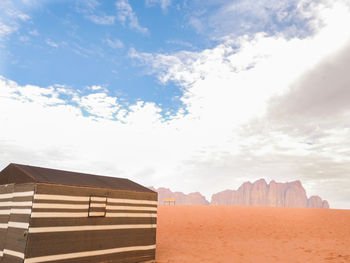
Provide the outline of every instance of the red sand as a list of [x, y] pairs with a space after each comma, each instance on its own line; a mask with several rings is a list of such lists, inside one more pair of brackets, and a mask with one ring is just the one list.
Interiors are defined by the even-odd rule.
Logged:
[[170, 263], [237, 262], [251, 263], [266, 262], [270, 263], [279, 262], [303, 263], [336, 262], [350, 262], [350, 210], [317, 209], [303, 208], [238, 207], [211, 206], [160, 206], [158, 210], [157, 237], [157, 250], [156, 263]]

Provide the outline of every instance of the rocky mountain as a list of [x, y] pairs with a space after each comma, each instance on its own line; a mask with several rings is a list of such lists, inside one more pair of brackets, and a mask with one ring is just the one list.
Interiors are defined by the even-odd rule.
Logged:
[[307, 207], [314, 208], [329, 208], [329, 205], [327, 201], [326, 200], [322, 200], [319, 196], [312, 196], [308, 199], [308, 203]]
[[149, 187], [149, 188], [158, 193], [158, 204], [161, 204], [160, 205], [164, 204], [164, 199], [167, 198], [174, 198], [175, 200], [175, 204], [178, 205], [208, 205], [209, 203], [203, 195], [202, 195], [198, 192], [187, 194], [185, 194], [181, 192], [172, 192], [170, 189], [161, 187], [157, 189], [153, 188], [154, 187]]
[[318, 196], [312, 196], [307, 198], [306, 192], [300, 181], [289, 182], [285, 183], [278, 183], [272, 180], [268, 185], [264, 179], [261, 179], [253, 183], [246, 182], [240, 186], [237, 190], [226, 190], [212, 195], [211, 204], [214, 205], [226, 205], [249, 206], [263, 206], [286, 207], [301, 207], [324, 208], [329, 208], [329, 205], [327, 201], [323, 200]]
[[[306, 192], [300, 181], [281, 183], [275, 182], [273, 179], [268, 185], [264, 179], [260, 179], [253, 183], [249, 182], [245, 182], [236, 190], [226, 190], [212, 195], [210, 205], [223, 205], [246, 206], [261, 206], [284, 207], [299, 207], [322, 208], [329, 208], [329, 204], [326, 200], [322, 200], [319, 196], [313, 196], [307, 198]], [[164, 199], [169, 198], [175, 198], [175, 205], [208, 205], [209, 203], [204, 196], [198, 192], [187, 194], [180, 192], [172, 192], [170, 189], [161, 187], [157, 189], [150, 187], [149, 188], [157, 192], [158, 192], [158, 204], [164, 204]]]

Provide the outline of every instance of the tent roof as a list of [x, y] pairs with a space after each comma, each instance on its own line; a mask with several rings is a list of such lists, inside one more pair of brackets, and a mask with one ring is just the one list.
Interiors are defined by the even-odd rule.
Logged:
[[80, 173], [46, 168], [11, 163], [0, 172], [0, 184], [23, 183], [40, 183], [55, 184], [85, 187], [104, 188], [119, 190], [126, 190], [142, 192], [148, 192], [155, 193], [151, 190], [128, 179], [111, 177]]

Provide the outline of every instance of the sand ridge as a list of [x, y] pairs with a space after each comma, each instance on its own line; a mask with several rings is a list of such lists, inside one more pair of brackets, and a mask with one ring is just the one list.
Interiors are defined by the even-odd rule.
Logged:
[[289, 262], [294, 263], [315, 262], [350, 262], [350, 210], [303, 208], [246, 207], [222, 206], [159, 206], [158, 211], [157, 236], [157, 248], [156, 263], [191, 263], [208, 262], [215, 263], [238, 262], [253, 263], [264, 262]]

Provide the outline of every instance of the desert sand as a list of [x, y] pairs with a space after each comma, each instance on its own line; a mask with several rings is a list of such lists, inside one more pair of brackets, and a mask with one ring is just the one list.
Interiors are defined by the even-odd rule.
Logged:
[[315, 263], [324, 262], [350, 262], [350, 210], [323, 209], [311, 208], [288, 208], [254, 207], [214, 206], [159, 206], [158, 213], [156, 263], [165, 263], [242, 262], [246, 263], [271, 262]]

